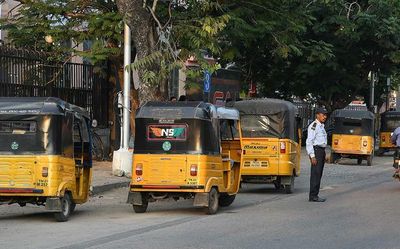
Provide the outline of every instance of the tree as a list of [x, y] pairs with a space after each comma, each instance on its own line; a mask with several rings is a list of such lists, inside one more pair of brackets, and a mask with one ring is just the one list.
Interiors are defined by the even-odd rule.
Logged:
[[312, 1], [303, 6], [309, 21], [306, 25], [306, 32], [302, 33], [298, 38], [300, 42], [299, 53], [292, 53], [286, 58], [272, 57], [270, 53], [262, 53], [267, 59], [262, 63], [257, 63], [268, 70], [259, 70], [257, 82], [261, 85], [262, 94], [269, 96], [277, 96], [289, 98], [294, 95], [306, 98], [310, 96], [316, 98], [317, 102], [326, 106], [330, 109], [342, 108], [357, 96], [362, 96], [365, 100], [369, 101], [370, 82], [368, 76], [370, 71], [378, 73], [379, 77], [376, 88], [376, 97], [380, 97], [386, 87], [386, 77], [394, 74], [399, 70], [400, 22], [400, 2], [387, 0], [369, 0], [349, 2], [342, 0], [340, 1]]
[[[116, 5], [111, 1], [102, 1], [104, 0], [90, 1], [47, 0], [45, 1], [20, 1], [20, 5], [5, 19], [0, 22], [2, 28], [8, 31], [10, 37], [14, 45], [41, 51], [53, 52], [54, 55], [64, 60], [69, 58], [72, 54], [83, 56], [95, 62], [107, 60], [112, 55], [121, 55], [121, 50], [119, 47], [122, 40], [122, 18], [117, 11]], [[76, 48], [86, 41], [91, 42], [91, 49], [83, 51]]]
[[[206, 69], [212, 72], [219, 66], [215, 64], [209, 64], [204, 58], [204, 54], [210, 54], [217, 57], [221, 51], [219, 44], [219, 34], [225, 27], [229, 20], [229, 16], [223, 12], [220, 4], [216, 1], [209, 0], [205, 1], [190, 0], [184, 1], [161, 1], [155, 0], [151, 1], [137, 0], [118, 0], [117, 3], [119, 9], [122, 13], [126, 22], [130, 27], [132, 31], [132, 37], [136, 50], [136, 60], [132, 67], [138, 71], [141, 80], [139, 91], [140, 101], [143, 102], [148, 100], [157, 99], [165, 100], [167, 97], [167, 87], [169, 74], [173, 68], [183, 68], [190, 75], [194, 77], [199, 75]], [[185, 61], [191, 57], [197, 58], [199, 68], [185, 68]]]
[[[21, 47], [37, 51], [44, 51], [51, 55], [48, 59], [50, 64], [54, 61], [69, 62], [75, 56], [81, 56], [90, 61], [95, 67], [95, 71], [109, 80], [110, 88], [115, 90], [110, 93], [109, 99], [104, 99], [110, 103], [109, 118], [118, 124], [118, 120], [115, 116], [113, 101], [115, 93], [122, 87], [122, 75], [120, 72], [123, 65], [123, 52], [121, 48], [123, 37], [122, 33], [123, 29], [122, 16], [118, 13], [116, 4], [112, 1], [99, 0], [91, 1], [77, 0], [79, 1], [57, 0], [51, 0], [31, 1], [21, 0], [19, 6], [12, 11], [7, 18], [0, 20], [1, 29], [6, 30], [14, 46]], [[118, 136], [113, 132], [112, 135], [112, 140], [117, 140]], [[91, 45], [82, 50], [84, 43]], [[118, 133], [119, 129], [111, 130]], [[132, 97], [136, 95], [132, 90]], [[135, 104], [133, 97], [133, 105]]]

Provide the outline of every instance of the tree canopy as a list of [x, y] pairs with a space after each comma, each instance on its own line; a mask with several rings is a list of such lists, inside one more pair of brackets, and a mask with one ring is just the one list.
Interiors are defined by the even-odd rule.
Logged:
[[[395, 0], [359, 0], [355, 1], [339, 0], [335, 1], [325, 0], [304, 1], [300, 0], [208, 0], [204, 1], [190, 0], [100, 0], [92, 1], [43, 0], [39, 1], [22, 1], [17, 15], [2, 21], [2, 28], [7, 29], [14, 44], [40, 50], [52, 50], [67, 58], [71, 51], [95, 61], [102, 61], [117, 56], [121, 61], [123, 20], [131, 27], [136, 59], [132, 67], [139, 72], [141, 84], [138, 95], [142, 101], [166, 98], [169, 74], [173, 68], [181, 68], [194, 77], [199, 77], [205, 69], [212, 71], [233, 61], [243, 73], [243, 83], [255, 82], [258, 86], [260, 96], [288, 98], [298, 96], [304, 99], [312, 99], [332, 109], [342, 107], [357, 96], [369, 98], [370, 83], [369, 74], [374, 71], [378, 77], [375, 93], [379, 100], [386, 87], [386, 77], [392, 77], [393, 87], [398, 85], [398, 71], [400, 60], [400, 2]], [[185, 62], [189, 57], [198, 59], [199, 68], [185, 68]], [[90, 40], [91, 48], [83, 52], [74, 47]], [[210, 64], [203, 56], [208, 55], [217, 59], [218, 64]], [[49, 43], [46, 38], [51, 37], [53, 41]], [[73, 46], [64, 46], [71, 41]]]

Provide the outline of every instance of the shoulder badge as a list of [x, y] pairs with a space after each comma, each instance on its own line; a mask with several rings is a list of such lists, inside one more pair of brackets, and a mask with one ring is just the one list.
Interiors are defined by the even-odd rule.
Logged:
[[317, 123], [315, 122], [313, 122], [311, 129], [314, 130], [316, 129]]

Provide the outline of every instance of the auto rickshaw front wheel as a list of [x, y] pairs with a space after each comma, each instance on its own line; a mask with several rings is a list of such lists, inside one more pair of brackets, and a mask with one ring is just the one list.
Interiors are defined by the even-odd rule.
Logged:
[[59, 222], [63, 222], [68, 221], [69, 217], [72, 212], [74, 208], [74, 204], [72, 201], [71, 194], [68, 192], [66, 192], [62, 198], [61, 196], [61, 211], [59, 212], [54, 213], [55, 219]]
[[205, 209], [206, 214], [212, 215], [217, 213], [219, 205], [219, 194], [216, 188], [211, 188], [210, 192], [208, 194], [208, 205]]
[[227, 207], [231, 205], [234, 202], [236, 195], [231, 195], [224, 193], [225, 194], [221, 194], [219, 198], [219, 206], [223, 207]]

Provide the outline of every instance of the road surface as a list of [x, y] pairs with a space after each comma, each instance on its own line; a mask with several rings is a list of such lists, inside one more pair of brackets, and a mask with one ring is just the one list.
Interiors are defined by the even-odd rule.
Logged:
[[0, 206], [0, 248], [67, 248], [71, 249], [90, 248], [138, 248], [142, 249], [193, 248], [298, 248], [311, 249], [315, 248], [328, 249], [348, 248], [377, 249], [400, 249], [400, 182], [392, 179], [392, 157], [374, 157], [374, 165], [370, 167], [365, 165], [357, 166], [354, 161], [343, 159], [342, 164], [334, 165], [326, 164], [320, 196], [328, 198], [326, 203], [308, 203], [309, 162], [303, 154], [301, 176], [296, 179], [295, 193], [290, 195], [275, 191], [272, 185], [245, 184], [231, 207], [221, 209], [217, 215], [209, 216], [204, 214], [202, 209], [191, 207], [191, 201], [164, 201], [150, 204], [146, 214], [135, 214], [130, 205], [125, 204], [128, 188], [117, 189], [91, 198], [90, 202], [78, 207], [68, 222], [58, 223], [54, 221], [52, 214], [45, 212], [43, 207], [30, 206], [22, 208], [17, 205], [7, 206]]

